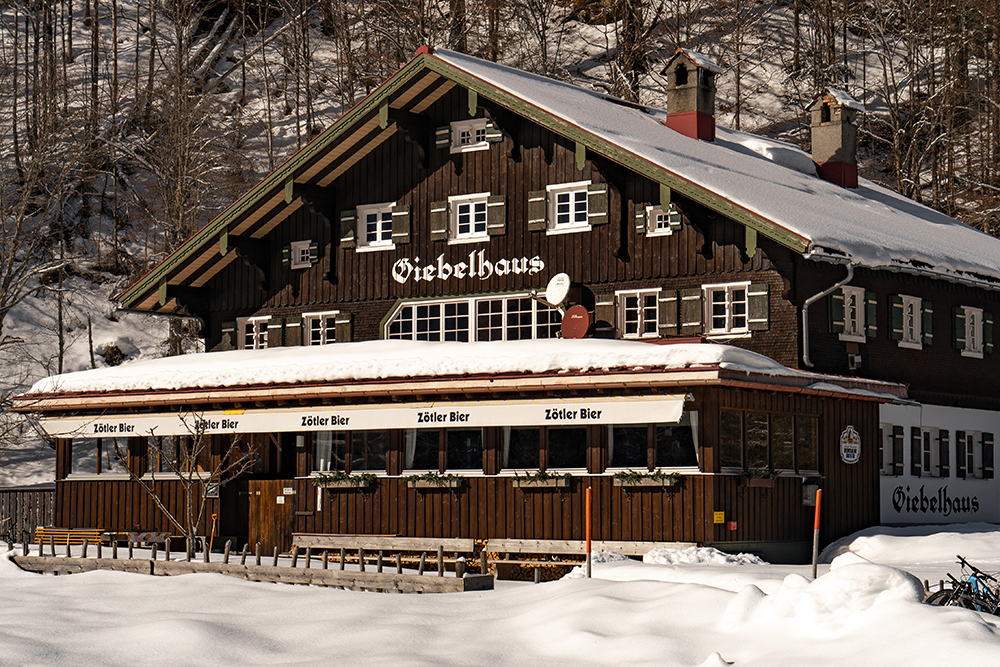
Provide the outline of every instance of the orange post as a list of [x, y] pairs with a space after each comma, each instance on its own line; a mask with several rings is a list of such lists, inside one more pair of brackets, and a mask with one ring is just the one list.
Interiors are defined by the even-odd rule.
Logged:
[[817, 489], [816, 496], [814, 523], [813, 550], [812, 553], [812, 575], [815, 580], [817, 576], [818, 550], [819, 542], [820, 520], [822, 489]]
[[592, 566], [591, 552], [592, 524], [592, 488], [587, 487], [585, 497], [585, 520], [586, 524], [585, 528], [586, 540], [586, 562], [587, 578], [591, 578]]

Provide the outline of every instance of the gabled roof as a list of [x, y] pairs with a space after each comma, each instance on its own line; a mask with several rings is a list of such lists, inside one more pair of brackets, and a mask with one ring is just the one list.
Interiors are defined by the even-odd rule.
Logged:
[[409, 63], [129, 288], [115, 297], [126, 308], [173, 313], [178, 307], [174, 296], [191, 287], [201, 287], [236, 256], [233, 247], [252, 245], [303, 204], [292, 184], [327, 186], [397, 130], [393, 110], [420, 114], [457, 84], [508, 109], [715, 210], [808, 257], [880, 269], [912, 272], [1000, 290], [1000, 240], [862, 178], [857, 189], [846, 189], [819, 179], [808, 167], [810, 158], [797, 147], [718, 127], [716, 142], [695, 141], [664, 126], [664, 111], [640, 107], [562, 82], [455, 52], [422, 48]]

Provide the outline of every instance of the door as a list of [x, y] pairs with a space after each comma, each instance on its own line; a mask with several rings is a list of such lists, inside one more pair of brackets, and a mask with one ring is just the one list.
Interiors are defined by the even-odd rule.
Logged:
[[257, 542], [261, 544], [263, 554], [271, 554], [276, 546], [282, 553], [290, 550], [296, 503], [296, 496], [288, 480], [248, 480], [249, 508], [248, 526], [250, 550], [253, 551]]

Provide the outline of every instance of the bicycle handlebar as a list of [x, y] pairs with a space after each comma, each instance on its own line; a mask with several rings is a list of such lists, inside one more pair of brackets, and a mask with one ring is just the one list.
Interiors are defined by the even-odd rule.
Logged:
[[974, 571], [981, 578], [1000, 583], [997, 579], [990, 575], [984, 572], [975, 566], [969, 563], [961, 555], [957, 555], [958, 561], [963, 567], [967, 567]]

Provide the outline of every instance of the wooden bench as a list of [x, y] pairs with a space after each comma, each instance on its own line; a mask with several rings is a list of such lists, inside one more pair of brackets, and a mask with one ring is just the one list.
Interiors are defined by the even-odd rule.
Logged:
[[[551, 570], [554, 576], [562, 576], [567, 569], [583, 564], [586, 560], [586, 542], [581, 540], [543, 540], [492, 538], [487, 541], [485, 551], [489, 553], [498, 579], [503, 578], [510, 578], [518, 573], [518, 569], [532, 569], [535, 580], [539, 581], [542, 568]], [[663, 548], [683, 549], [698, 545], [690, 542], [600, 541], [591, 541], [591, 552], [608, 551], [619, 553], [631, 557], [642, 557], [652, 549]]]
[[[467, 561], [476, 557], [476, 540], [469, 538], [434, 538], [354, 535], [293, 534], [293, 559], [300, 550], [306, 550], [307, 557], [319, 555], [324, 552], [339, 557], [340, 570], [344, 568], [346, 562], [357, 562], [363, 572], [368, 564], [374, 563], [379, 573], [388, 564], [394, 564], [399, 572], [404, 562], [410, 567], [416, 566], [421, 573], [426, 569], [429, 558], [433, 561], [440, 577], [449, 564], [452, 569], [464, 571]], [[451, 554], [450, 559], [444, 554]]]
[[90, 544], [97, 544], [101, 542], [103, 530], [95, 528], [83, 528], [75, 529], [41, 526], [37, 526], [35, 530], [35, 541], [40, 544], [73, 545], [82, 545], [85, 540]]

